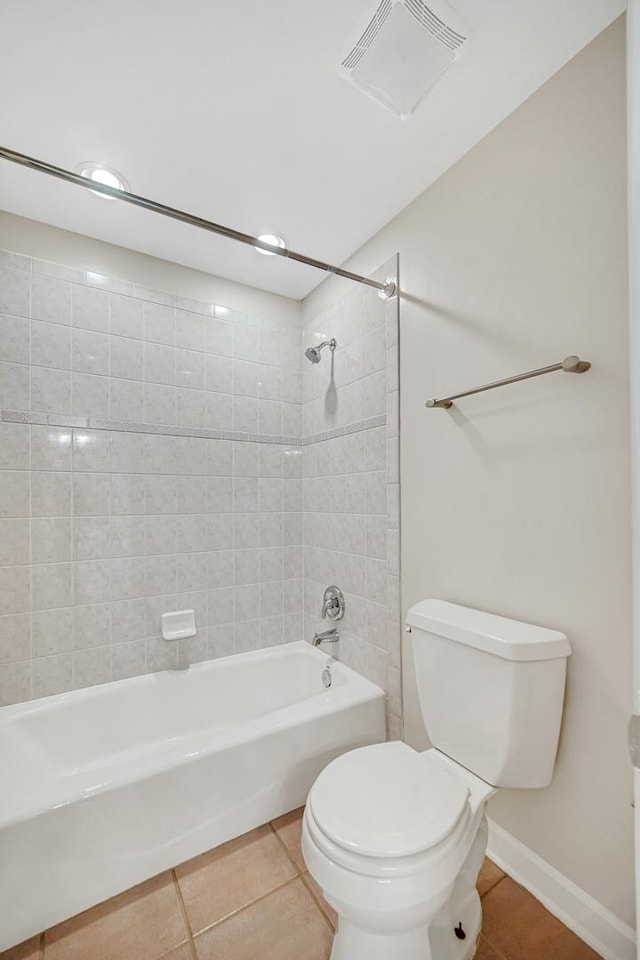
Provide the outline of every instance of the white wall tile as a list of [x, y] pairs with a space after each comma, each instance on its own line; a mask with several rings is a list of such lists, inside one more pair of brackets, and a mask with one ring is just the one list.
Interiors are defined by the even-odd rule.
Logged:
[[[234, 650], [234, 622], [251, 625], [243, 642], [257, 646], [295, 639], [301, 632], [302, 579], [301, 450], [275, 444], [8, 423], [0, 422], [0, 588], [0, 665], [21, 668], [0, 673], [0, 699], [4, 702], [128, 676], [174, 664], [178, 652], [159, 639], [160, 612], [186, 606], [196, 609], [199, 634], [180, 654], [190, 660], [229, 654]], [[175, 309], [175, 296], [88, 274], [40, 261], [30, 281], [30, 260], [2, 258], [0, 264], [0, 362], [2, 366], [0, 406], [46, 413], [240, 431], [251, 434], [298, 436], [302, 427], [300, 330], [254, 318], [194, 301]]]
[[0, 517], [29, 517], [30, 505], [30, 474], [26, 471], [0, 471]]
[[111, 534], [111, 524], [109, 517], [85, 517], [75, 516], [73, 526], [73, 560], [81, 561], [106, 558], [110, 556]]
[[[71, 284], [67, 281], [39, 275], [31, 274], [31, 315], [33, 319], [42, 320], [62, 324], [70, 325], [72, 321], [71, 302]], [[0, 309], [4, 312], [18, 313], [18, 310], [4, 310], [0, 300]], [[0, 279], [0, 287], [4, 286]]]
[[48, 696], [68, 691], [73, 688], [73, 673], [72, 656], [68, 654], [47, 657], [34, 659], [33, 664], [32, 676], [33, 696], [38, 697]]
[[28, 319], [24, 317], [19, 317], [0, 315], [0, 361], [28, 364], [30, 356], [30, 324]]
[[234, 360], [232, 364], [233, 374], [233, 391], [236, 396], [247, 397], [258, 397], [258, 364], [240, 360]]
[[31, 369], [31, 409], [45, 413], [70, 414], [72, 410], [72, 389], [71, 374], [66, 371], [34, 366]]
[[156, 343], [144, 343], [144, 381], [169, 385], [175, 385], [176, 379], [176, 351], [167, 346]]
[[144, 422], [157, 423], [172, 425], [176, 423], [176, 388], [152, 383], [144, 383], [143, 398]]
[[31, 697], [31, 661], [25, 661], [0, 664], [0, 705], [6, 705], [27, 700]]
[[0, 251], [0, 266], [7, 269], [14, 270], [19, 270], [29, 272], [32, 268], [31, 258], [26, 256], [9, 251]]
[[25, 519], [0, 519], [0, 565], [5, 566], [20, 564], [25, 564], [29, 562], [29, 521]]
[[[17, 450], [12, 462], [16, 463], [20, 461], [25, 466], [29, 466], [29, 429], [31, 442], [30, 447], [30, 465], [32, 470], [67, 471], [71, 470], [71, 449], [72, 433], [70, 429], [35, 425], [30, 428], [22, 425], [0, 424], [0, 437], [7, 441], [8, 451]], [[0, 464], [2, 461], [2, 451], [6, 449], [3, 442], [0, 446]], [[27, 442], [26, 451], [24, 447], [25, 438]]]
[[145, 302], [143, 306], [144, 322], [144, 340], [175, 347], [176, 339], [176, 313], [175, 308], [154, 303]]
[[139, 339], [143, 339], [144, 333], [143, 303], [133, 298], [112, 293], [109, 295], [110, 311], [110, 331], [112, 335]]
[[73, 331], [72, 344], [72, 368], [74, 372], [98, 375], [104, 377], [109, 376], [110, 339], [108, 335], [90, 330], [78, 329]]
[[132, 642], [114, 643], [112, 647], [112, 676], [113, 680], [123, 679], [140, 675], [146, 672], [146, 646], [145, 639]]
[[109, 418], [109, 377], [96, 376], [80, 373], [72, 373], [72, 411], [73, 415], [103, 418]]
[[110, 374], [113, 378], [136, 380], [144, 380], [144, 366], [143, 357], [144, 346], [141, 341], [113, 335], [110, 339]]
[[206, 427], [208, 423], [208, 399], [206, 393], [202, 390], [194, 390], [178, 387], [176, 391], [176, 424], [191, 427]]
[[36, 258], [32, 258], [31, 263], [32, 273], [44, 276], [53, 277], [58, 279], [70, 281], [74, 283], [84, 283], [85, 279], [85, 272], [81, 270], [43, 260]]
[[69, 370], [71, 366], [71, 328], [63, 325], [34, 320], [31, 324], [31, 363], [40, 366]]
[[[110, 434], [106, 431], [86, 429], [74, 429], [73, 434], [73, 467], [75, 472], [91, 472], [104, 473], [109, 471], [111, 463], [111, 449]], [[140, 437], [133, 437], [134, 441], [140, 446]]]
[[67, 518], [40, 518], [31, 520], [31, 563], [44, 563], [65, 562], [71, 560], [71, 520]]
[[[112, 515], [139, 515], [145, 513], [145, 493], [144, 486], [137, 477], [125, 474], [113, 473], [110, 478], [110, 491], [108, 486], [106, 493], [108, 498], [110, 492], [110, 507]], [[107, 498], [104, 513], [109, 513], [109, 502]]]
[[111, 563], [111, 599], [115, 600], [139, 598], [145, 596], [146, 578], [146, 562], [144, 558], [133, 558], [129, 559], [114, 559]]
[[0, 362], [0, 408], [15, 410], [26, 411], [31, 409], [30, 371], [28, 365]]
[[0, 270], [0, 313], [23, 317], [28, 317], [30, 312], [29, 273], [17, 270], [11, 270], [1, 265]]
[[256, 328], [247, 324], [239, 323], [233, 323], [233, 338], [232, 342], [233, 350], [233, 357], [237, 359], [252, 361], [256, 361], [258, 357], [258, 332]]
[[131, 380], [121, 380], [112, 378], [110, 382], [109, 405], [109, 418], [114, 419], [136, 421], [144, 421], [144, 383]]
[[233, 366], [226, 357], [214, 356], [207, 356], [205, 359], [205, 385], [207, 390], [218, 393], [232, 394], [232, 378]]
[[144, 639], [146, 635], [146, 602], [144, 598], [129, 600], [115, 601], [110, 604], [111, 630], [111, 639], [114, 644]]
[[33, 657], [41, 657], [68, 652], [74, 649], [73, 606], [31, 614], [31, 638]]
[[205, 358], [204, 354], [195, 352], [191, 350], [176, 350], [176, 385], [182, 387], [198, 390], [203, 390], [205, 387]]
[[194, 351], [204, 352], [206, 348], [205, 317], [201, 315], [183, 310], [176, 310], [176, 347]]
[[281, 368], [261, 363], [257, 365], [258, 393], [259, 398], [278, 401], [286, 399], [299, 404], [300, 392], [300, 386], [299, 379], [294, 375], [287, 373], [286, 377]]
[[71, 563], [53, 563], [49, 564], [32, 564], [31, 569], [31, 604], [33, 610], [44, 610], [70, 606], [73, 598], [72, 567]]
[[230, 322], [218, 318], [208, 317], [206, 320], [206, 347], [207, 353], [223, 357], [233, 357], [233, 328]]
[[11, 566], [0, 567], [0, 615], [23, 613], [30, 609], [30, 571], [27, 565]]
[[234, 397], [232, 405], [233, 417], [233, 430], [243, 432], [256, 434], [259, 428], [258, 405], [258, 400], [250, 397]]
[[72, 288], [72, 320], [74, 326], [97, 332], [108, 333], [110, 328], [109, 319], [109, 296], [107, 292], [86, 287], [75, 283]]
[[74, 687], [86, 687], [97, 684], [108, 682], [112, 679], [112, 668], [111, 664], [112, 656], [110, 645], [93, 649], [78, 651], [73, 656]]
[[31, 655], [30, 618], [28, 614], [0, 615], [0, 662], [5, 662], [28, 659]]
[[77, 605], [73, 607], [74, 619], [74, 649], [84, 649], [95, 646], [100, 646], [110, 641], [111, 629], [112, 607], [116, 605], [103, 602], [97, 604]]

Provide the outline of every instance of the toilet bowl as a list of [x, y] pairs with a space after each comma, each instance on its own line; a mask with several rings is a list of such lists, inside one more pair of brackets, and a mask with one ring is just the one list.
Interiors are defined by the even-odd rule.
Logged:
[[476, 884], [487, 846], [486, 803], [500, 786], [527, 788], [547, 786], [551, 779], [560, 726], [568, 644], [564, 634], [439, 601], [424, 601], [409, 611], [420, 705], [434, 747], [422, 753], [399, 741], [363, 747], [340, 756], [323, 770], [310, 790], [303, 818], [302, 849], [308, 869], [339, 916], [330, 960], [472, 960], [481, 929], [481, 910]]
[[307, 866], [340, 918], [330, 960], [408, 960], [466, 960], [473, 956], [480, 927], [480, 907], [475, 885], [486, 847], [484, 808], [494, 789], [434, 750], [418, 753], [399, 741], [362, 748], [338, 758], [323, 771], [310, 791], [303, 819], [302, 846]]

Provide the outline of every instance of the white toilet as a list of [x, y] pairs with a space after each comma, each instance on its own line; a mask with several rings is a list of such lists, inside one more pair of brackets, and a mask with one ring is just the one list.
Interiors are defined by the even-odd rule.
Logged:
[[401, 741], [355, 749], [330, 763], [317, 778], [309, 794], [303, 819], [302, 846], [307, 867], [340, 917], [330, 960], [470, 960], [475, 952], [481, 925], [480, 903], [475, 886], [487, 845], [486, 802], [499, 787], [540, 788], [551, 782], [560, 728], [569, 642], [564, 634], [437, 600], [424, 600], [409, 611], [415, 669], [422, 714], [433, 748], [419, 754]]

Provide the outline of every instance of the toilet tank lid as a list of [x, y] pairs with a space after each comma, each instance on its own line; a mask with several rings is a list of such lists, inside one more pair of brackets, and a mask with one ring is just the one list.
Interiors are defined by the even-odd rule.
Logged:
[[508, 660], [517, 661], [533, 661], [568, 657], [571, 652], [568, 638], [561, 632], [518, 621], [437, 599], [426, 599], [411, 607], [407, 616], [407, 622], [410, 626], [475, 648]]

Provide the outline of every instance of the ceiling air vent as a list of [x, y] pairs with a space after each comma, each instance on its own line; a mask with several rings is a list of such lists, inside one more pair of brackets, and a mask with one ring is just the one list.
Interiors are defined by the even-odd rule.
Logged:
[[355, 84], [361, 90], [403, 119], [407, 119], [421, 100], [433, 87], [452, 63], [459, 58], [466, 46], [469, 36], [469, 31], [459, 16], [445, 0], [429, 0], [428, 4], [421, 0], [381, 0], [374, 12], [366, 15], [355, 28], [343, 54], [338, 70], [341, 76]]

